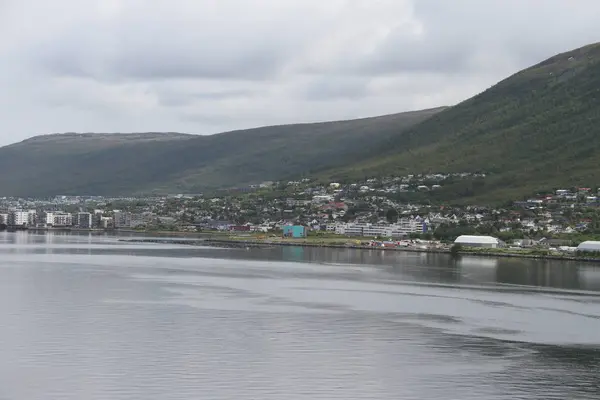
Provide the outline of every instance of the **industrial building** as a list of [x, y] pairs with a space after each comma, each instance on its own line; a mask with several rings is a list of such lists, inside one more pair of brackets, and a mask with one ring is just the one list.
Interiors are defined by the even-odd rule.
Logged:
[[600, 241], [585, 241], [581, 243], [577, 246], [577, 251], [586, 252], [600, 252]]
[[460, 235], [454, 242], [454, 244], [458, 244], [467, 247], [472, 247], [495, 248], [504, 247], [504, 243], [500, 240], [494, 237], [490, 236], [464, 235]]

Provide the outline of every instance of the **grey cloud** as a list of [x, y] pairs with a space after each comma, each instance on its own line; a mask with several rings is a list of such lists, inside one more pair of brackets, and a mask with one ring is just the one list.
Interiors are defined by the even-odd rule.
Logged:
[[517, 68], [525, 67], [542, 60], [562, 50], [568, 50], [597, 40], [595, 16], [600, 12], [600, 4], [594, 0], [578, 0], [576, 8], [572, 2], [563, 0], [506, 0], [498, 1], [458, 0], [451, 2], [442, 2], [435, 0], [415, 0], [415, 16], [423, 23], [430, 53], [436, 49], [443, 52], [445, 48], [461, 48], [465, 59], [469, 59], [463, 66], [466, 72], [480, 72], [482, 67], [476, 61], [488, 60], [490, 66], [503, 65], [503, 58], [514, 63]]
[[39, 133], [69, 131], [177, 131], [207, 133], [263, 125], [359, 117], [453, 104], [481, 91], [508, 75], [562, 51], [597, 41], [597, 17], [600, 13], [600, 1], [578, 0], [576, 5], [566, 0], [380, 0], [376, 1], [323, 0], [154, 0], [150, 1], [62, 0], [43, 2], [28, 0], [0, 0], [0, 118], [7, 133], [0, 133], [0, 142], [5, 144]]
[[176, 107], [190, 105], [197, 101], [207, 100], [210, 101], [220, 101], [242, 97], [250, 97], [258, 95], [256, 92], [249, 90], [227, 90], [215, 91], [193, 92], [186, 92], [171, 90], [158, 90], [156, 93], [161, 105], [172, 107]]
[[357, 68], [358, 73], [369, 75], [430, 72], [450, 74], [463, 72], [469, 68], [470, 58], [473, 53], [473, 48], [467, 43], [454, 42], [442, 37], [437, 40], [434, 28], [434, 32], [428, 31], [421, 37], [409, 38], [404, 35], [395, 33], [389, 36], [385, 42], [377, 49], [371, 57], [362, 61]]
[[191, 41], [185, 44], [155, 45], [148, 42], [115, 51], [100, 49], [84, 39], [72, 40], [64, 38], [62, 46], [52, 48], [45, 44], [47, 51], [40, 51], [35, 54], [36, 61], [54, 75], [83, 77], [110, 82], [133, 80], [154, 80], [199, 78], [210, 79], [264, 80], [274, 76], [285, 59], [284, 54], [276, 49], [258, 45], [254, 48], [227, 52], [220, 54], [218, 47], [212, 48], [208, 45]]
[[304, 96], [307, 100], [324, 101], [340, 98], [349, 99], [359, 99], [368, 95], [368, 80], [363, 77], [346, 77], [324, 76], [313, 80], [304, 87], [302, 91]]
[[[111, 21], [102, 19], [73, 24], [64, 28], [57, 36], [49, 37], [34, 49], [35, 60], [41, 67], [46, 67], [51, 74], [87, 77], [91, 79], [110, 81], [183, 79], [196, 78], [219, 79], [260, 80], [272, 79], [304, 39], [297, 25], [277, 20], [264, 20], [248, 13], [248, 20], [229, 21], [230, 15], [240, 5], [235, 1], [222, 1], [223, 14], [216, 17], [223, 23], [206, 23], [202, 16], [203, 2], [182, 2], [188, 4], [187, 9], [178, 10], [171, 5], [162, 16], [157, 10], [130, 8]], [[156, 0], [157, 4], [171, 4], [162, 0]], [[192, 17], [184, 15], [186, 11], [191, 12]], [[251, 22], [258, 19], [256, 25]]]
[[[507, 0], [499, 1], [459, 0], [453, 1], [419, 0], [413, 2], [414, 17], [422, 27], [422, 31], [415, 35], [408, 34], [405, 25], [397, 26], [365, 56], [357, 59], [340, 59], [333, 69], [328, 69], [327, 73], [356, 74], [369, 76], [385, 74], [403, 75], [416, 73], [431, 72], [448, 76], [464, 74], [498, 73], [505, 74], [508, 68], [513, 70], [525, 67], [542, 60], [560, 51], [565, 51], [598, 40], [595, 17], [600, 11], [600, 3], [594, 0], [580, 0], [574, 8], [571, 2], [560, 0]], [[319, 70], [311, 69], [311, 73], [319, 74]]]

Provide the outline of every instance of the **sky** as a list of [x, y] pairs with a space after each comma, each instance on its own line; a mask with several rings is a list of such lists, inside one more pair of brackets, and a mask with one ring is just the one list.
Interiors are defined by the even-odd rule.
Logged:
[[559, 53], [600, 40], [597, 18], [600, 13], [600, 1], [591, 0], [134, 0], [0, 0], [0, 146], [37, 135], [66, 132], [140, 132], [157, 131], [207, 134], [266, 125], [357, 118], [455, 104], [482, 91], [515, 72]]

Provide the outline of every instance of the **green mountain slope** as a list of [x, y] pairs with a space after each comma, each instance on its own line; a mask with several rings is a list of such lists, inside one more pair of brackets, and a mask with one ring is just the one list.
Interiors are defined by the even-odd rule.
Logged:
[[56, 134], [35, 137], [0, 149], [0, 196], [48, 196], [62, 194], [111, 195], [158, 192], [166, 193], [181, 192], [197, 192], [209, 189], [234, 186], [298, 176], [322, 169], [343, 165], [376, 153], [380, 146], [407, 128], [425, 120], [444, 108], [432, 109], [356, 120], [266, 127], [205, 136], [170, 133], [109, 134]]
[[[350, 167], [332, 170], [323, 175], [337, 179], [398, 173], [484, 171], [490, 173], [483, 184], [471, 189], [473, 199], [463, 201], [478, 200], [489, 202], [508, 200], [560, 186], [574, 186], [580, 184], [600, 184], [600, 44], [595, 44], [558, 55], [509, 77], [482, 93], [442, 112], [398, 135], [380, 148], [380, 155]], [[449, 200], [465, 194], [462, 191], [437, 194]]]

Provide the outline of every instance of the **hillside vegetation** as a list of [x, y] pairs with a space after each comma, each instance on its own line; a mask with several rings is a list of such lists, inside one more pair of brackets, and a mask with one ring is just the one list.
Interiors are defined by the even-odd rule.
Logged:
[[350, 164], [354, 161], [375, 154], [381, 146], [410, 126], [425, 120], [444, 108], [432, 109], [356, 120], [266, 127], [230, 132], [207, 136], [188, 135], [176, 133], [140, 133], [132, 134], [70, 133], [38, 136], [18, 143], [0, 148], [0, 169], [5, 172], [0, 175], [0, 196], [49, 196], [61, 194], [108, 195], [187, 192], [197, 193], [209, 189], [235, 186], [304, 175], [321, 169]]
[[466, 190], [450, 188], [435, 195], [451, 200], [461, 196], [464, 201], [496, 202], [513, 199], [556, 187], [600, 183], [600, 164], [598, 157], [600, 153], [600, 44], [595, 44], [558, 55], [511, 76], [484, 92], [444, 111], [392, 138], [380, 148], [380, 155], [351, 166], [331, 170], [321, 176], [337, 179], [384, 175], [399, 173], [484, 171], [489, 173], [489, 177]]
[[355, 120], [265, 127], [205, 136], [165, 133], [115, 134], [70, 134], [40, 136], [0, 149], [0, 196], [46, 196], [60, 194], [96, 194], [101, 195], [192, 192], [243, 185], [269, 180], [292, 179], [308, 176], [345, 181], [370, 177], [435, 172], [485, 172], [487, 176], [484, 180], [459, 181], [427, 196], [433, 200], [490, 203], [512, 200], [553, 188], [600, 184], [600, 43], [588, 46], [558, 55], [513, 75], [478, 95], [455, 106]]

